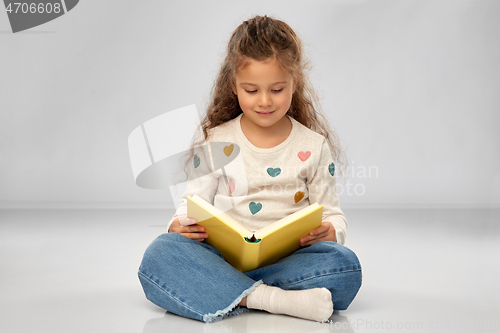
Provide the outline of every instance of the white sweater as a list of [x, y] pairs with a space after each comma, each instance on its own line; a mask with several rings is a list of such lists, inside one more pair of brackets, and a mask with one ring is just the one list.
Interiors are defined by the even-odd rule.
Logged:
[[252, 231], [258, 230], [315, 202], [323, 205], [323, 222], [330, 222], [335, 227], [338, 244], [344, 244], [347, 230], [347, 222], [340, 208], [336, 187], [335, 168], [329, 146], [323, 136], [307, 128], [292, 118], [292, 130], [287, 139], [275, 147], [266, 149], [255, 147], [245, 136], [240, 127], [241, 115], [209, 131], [208, 144], [197, 148], [187, 186], [187, 190], [183, 195], [176, 213], [167, 226], [167, 230], [176, 217], [186, 215], [187, 206], [186, 196], [196, 194], [223, 211]]

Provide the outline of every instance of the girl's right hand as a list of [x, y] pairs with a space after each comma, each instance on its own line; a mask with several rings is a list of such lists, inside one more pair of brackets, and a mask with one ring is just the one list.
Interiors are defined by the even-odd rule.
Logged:
[[169, 232], [176, 232], [185, 237], [201, 242], [205, 240], [209, 235], [205, 232], [205, 228], [202, 226], [194, 224], [190, 225], [182, 226], [181, 225], [178, 217], [172, 223], [168, 231]]

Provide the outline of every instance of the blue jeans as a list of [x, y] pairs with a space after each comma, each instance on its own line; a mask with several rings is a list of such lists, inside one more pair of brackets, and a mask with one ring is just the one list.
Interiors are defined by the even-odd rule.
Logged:
[[146, 250], [138, 274], [146, 296], [150, 301], [172, 313], [206, 322], [211, 322], [249, 310], [238, 306], [240, 301], [261, 283], [287, 290], [298, 290], [324, 287], [330, 290], [335, 310], [346, 310], [361, 286], [362, 276], [360, 264], [355, 254], [348, 248], [334, 242], [325, 241], [317, 242], [310, 246], [302, 248], [274, 264], [243, 273], [235, 269], [225, 261], [221, 254], [210, 245], [186, 238], [177, 233], [166, 233], [156, 238]]

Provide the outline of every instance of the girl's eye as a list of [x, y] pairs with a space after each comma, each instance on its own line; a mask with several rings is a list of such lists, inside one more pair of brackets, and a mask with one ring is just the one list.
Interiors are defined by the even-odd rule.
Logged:
[[[256, 93], [258, 91], [256, 90], [245, 90], [247, 93], [252, 94]], [[280, 89], [274, 90], [270, 90], [274, 93], [278, 93], [282, 91], [284, 89], [282, 88]]]

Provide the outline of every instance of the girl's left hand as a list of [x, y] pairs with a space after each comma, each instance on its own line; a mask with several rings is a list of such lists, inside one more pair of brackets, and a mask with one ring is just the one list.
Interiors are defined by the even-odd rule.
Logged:
[[336, 235], [334, 226], [329, 222], [323, 222], [321, 226], [313, 230], [307, 235], [300, 239], [300, 246], [308, 246], [316, 242], [321, 241], [330, 241], [337, 242]]

